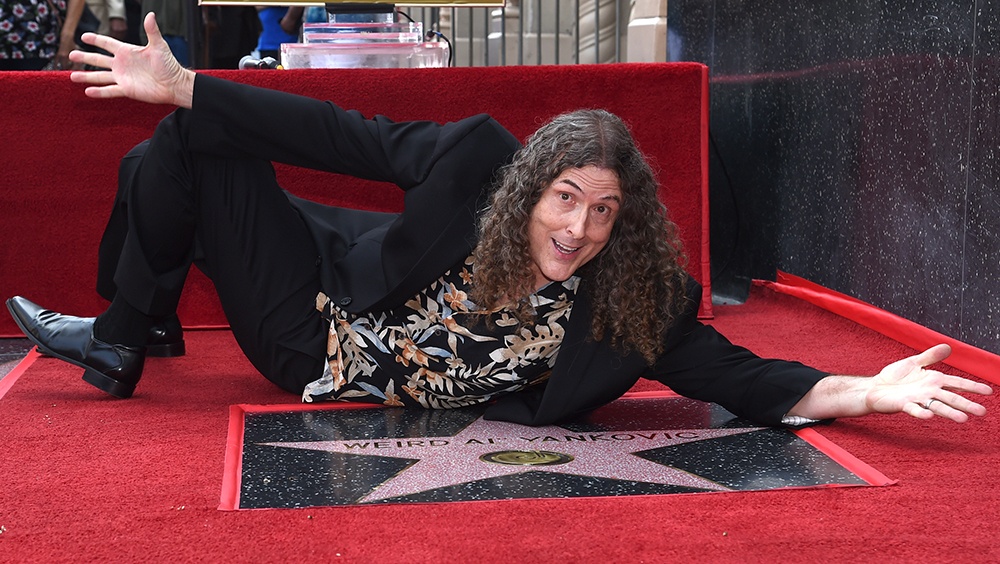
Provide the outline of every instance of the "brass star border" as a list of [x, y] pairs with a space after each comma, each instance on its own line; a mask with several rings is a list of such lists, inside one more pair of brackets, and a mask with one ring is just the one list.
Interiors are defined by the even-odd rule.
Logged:
[[428, 411], [345, 403], [260, 406], [232, 405], [220, 509], [295, 508], [383, 503], [416, 503], [539, 498], [567, 498], [765, 490], [787, 488], [890, 485], [894, 482], [810, 429], [792, 430], [754, 426], [717, 406], [661, 392], [632, 393], [578, 420], [555, 426], [531, 427], [482, 419], [482, 408]]

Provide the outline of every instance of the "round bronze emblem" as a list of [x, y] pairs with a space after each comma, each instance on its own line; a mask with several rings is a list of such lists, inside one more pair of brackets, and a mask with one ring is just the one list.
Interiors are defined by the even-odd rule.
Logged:
[[492, 463], [510, 465], [558, 465], [570, 462], [575, 458], [566, 454], [549, 451], [528, 451], [506, 450], [488, 453], [480, 456], [480, 460]]

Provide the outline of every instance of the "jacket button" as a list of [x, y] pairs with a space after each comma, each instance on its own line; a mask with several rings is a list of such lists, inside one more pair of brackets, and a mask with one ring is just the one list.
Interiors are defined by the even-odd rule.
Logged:
[[344, 307], [349, 306], [352, 302], [352, 298], [350, 297], [342, 297], [339, 302], [340, 306]]

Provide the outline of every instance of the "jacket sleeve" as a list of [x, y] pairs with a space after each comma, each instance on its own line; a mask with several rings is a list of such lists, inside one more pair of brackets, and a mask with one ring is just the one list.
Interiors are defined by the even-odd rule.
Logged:
[[797, 362], [762, 358], [742, 347], [733, 344], [713, 328], [697, 321], [696, 314], [701, 288], [695, 282], [688, 282], [688, 306], [674, 327], [668, 332], [665, 352], [644, 376], [662, 382], [681, 395], [705, 401], [717, 403], [736, 415], [767, 425], [778, 425], [791, 407], [820, 380], [828, 374]]
[[257, 158], [372, 180], [390, 182], [406, 190], [423, 182], [436, 161], [460, 143], [469, 132], [490, 118], [485, 114], [442, 125], [429, 121], [395, 122], [381, 115], [369, 119], [358, 112], [345, 110], [332, 103], [297, 95], [228, 81], [198, 73], [195, 80], [192, 127], [188, 141], [191, 150], [232, 158]]

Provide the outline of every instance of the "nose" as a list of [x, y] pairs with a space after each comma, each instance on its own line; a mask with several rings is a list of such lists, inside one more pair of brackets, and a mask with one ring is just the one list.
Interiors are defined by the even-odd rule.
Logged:
[[567, 233], [576, 240], [582, 239], [586, 231], [586, 226], [588, 217], [588, 209], [582, 206], [580, 209], [576, 210], [566, 226]]

